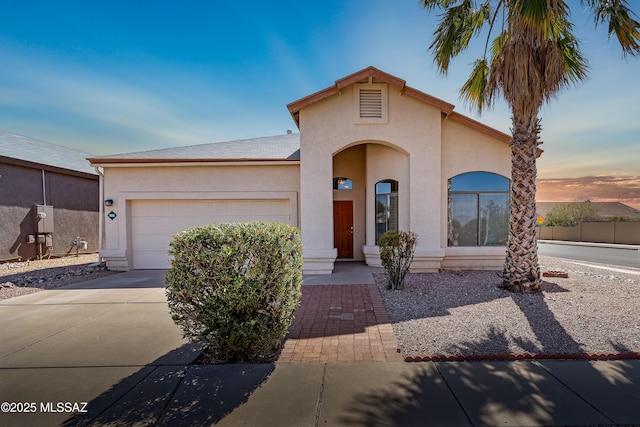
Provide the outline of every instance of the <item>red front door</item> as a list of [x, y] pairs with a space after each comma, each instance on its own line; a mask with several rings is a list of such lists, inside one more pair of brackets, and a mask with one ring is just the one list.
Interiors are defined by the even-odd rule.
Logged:
[[334, 232], [334, 244], [338, 253], [338, 258], [353, 258], [353, 201], [333, 201], [333, 208]]

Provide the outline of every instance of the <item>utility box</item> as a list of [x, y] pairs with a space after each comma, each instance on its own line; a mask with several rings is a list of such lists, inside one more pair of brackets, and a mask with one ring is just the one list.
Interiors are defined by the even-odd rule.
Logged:
[[37, 233], [54, 233], [54, 221], [53, 206], [49, 205], [36, 205], [34, 208], [36, 213]]

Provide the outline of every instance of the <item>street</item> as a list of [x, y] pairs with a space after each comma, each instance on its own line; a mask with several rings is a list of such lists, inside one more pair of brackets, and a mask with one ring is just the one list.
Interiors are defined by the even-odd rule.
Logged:
[[615, 265], [619, 266], [640, 268], [640, 250], [636, 249], [628, 249], [605, 247], [589, 246], [565, 244], [543, 243], [538, 242], [538, 251], [539, 255], [605, 264]]

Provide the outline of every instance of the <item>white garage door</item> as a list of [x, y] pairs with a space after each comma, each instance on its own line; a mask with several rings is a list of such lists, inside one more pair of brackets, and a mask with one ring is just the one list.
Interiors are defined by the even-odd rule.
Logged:
[[215, 223], [232, 222], [259, 221], [279, 222], [291, 224], [289, 199], [276, 199], [274, 200], [136, 200], [131, 202], [131, 232], [133, 259], [133, 268], [138, 269], [164, 269], [170, 267], [168, 252], [170, 242], [172, 235], [189, 227]]

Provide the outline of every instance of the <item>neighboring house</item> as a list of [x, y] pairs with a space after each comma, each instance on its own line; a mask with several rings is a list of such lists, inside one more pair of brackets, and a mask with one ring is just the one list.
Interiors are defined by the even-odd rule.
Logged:
[[104, 198], [113, 200], [113, 206], [104, 207], [105, 244], [100, 253], [111, 269], [167, 268], [170, 264], [167, 251], [171, 235], [190, 226], [227, 221], [281, 221], [301, 228], [303, 242], [304, 273], [331, 273], [335, 260], [356, 260], [379, 266], [377, 236], [389, 229], [411, 230], [419, 235], [412, 271], [433, 271], [442, 268], [500, 268], [504, 261], [508, 219], [510, 160], [509, 136], [453, 111], [455, 106], [405, 85], [405, 81], [371, 67], [336, 81], [332, 86], [287, 105], [300, 133], [286, 135], [91, 158], [90, 163], [103, 171]]
[[32, 259], [49, 256], [63, 256], [69, 252], [75, 254], [75, 247], [71, 245], [80, 237], [87, 242], [87, 250], [96, 252], [98, 247], [99, 203], [99, 181], [97, 173], [86, 161], [90, 154], [62, 146], [0, 130], [0, 261]]
[[[600, 219], [605, 220], [625, 218], [627, 220], [640, 220], [640, 211], [632, 207], [620, 202], [590, 202], [597, 208], [596, 214]], [[537, 202], [536, 205], [538, 214], [543, 217], [546, 217], [549, 212], [557, 205], [571, 204], [576, 202]]]

